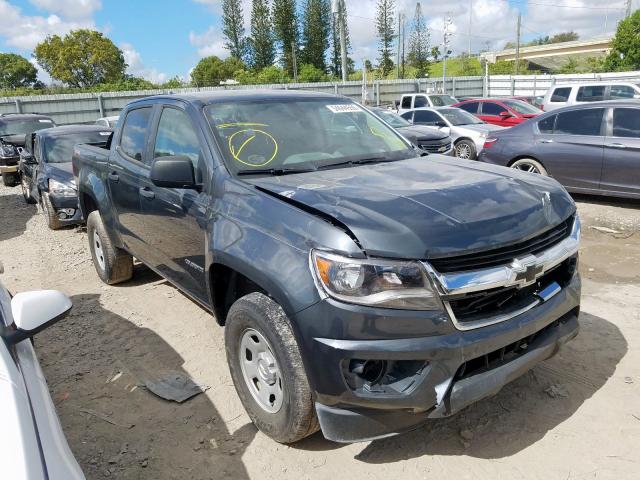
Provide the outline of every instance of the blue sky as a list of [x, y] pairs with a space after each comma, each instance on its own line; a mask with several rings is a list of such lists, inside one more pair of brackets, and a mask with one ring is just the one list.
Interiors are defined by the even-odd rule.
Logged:
[[[82, 27], [96, 28], [110, 37], [125, 53], [130, 73], [156, 81], [162, 81], [176, 75], [186, 78], [190, 70], [202, 56], [212, 55], [226, 56], [220, 26], [220, 0], [58, 0], [0, 0], [0, 51], [10, 51], [29, 57], [34, 46], [48, 34], [63, 34], [72, 29]], [[472, 51], [501, 48], [505, 42], [514, 40], [516, 18], [519, 9], [523, 15], [523, 39], [570, 30], [576, 30], [583, 39], [613, 32], [617, 21], [623, 16], [625, 0], [450, 0], [443, 2], [421, 1], [432, 35], [432, 44], [441, 43], [443, 16], [450, 15], [453, 21], [453, 52], [467, 51], [470, 37]], [[353, 47], [352, 56], [358, 64], [365, 58], [375, 61], [377, 54], [375, 31], [372, 20], [375, 15], [375, 0], [346, 0], [349, 25]], [[396, 0], [398, 10], [404, 12], [407, 18], [407, 34], [415, 8], [416, 0]], [[248, 27], [251, 0], [242, 0]], [[469, 5], [472, 10], [471, 34], [469, 35]], [[633, 0], [634, 9], [640, 0]]]

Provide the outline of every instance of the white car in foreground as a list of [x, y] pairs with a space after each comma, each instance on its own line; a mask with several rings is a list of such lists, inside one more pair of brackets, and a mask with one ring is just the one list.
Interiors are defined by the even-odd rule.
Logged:
[[39, 291], [19, 293], [12, 298], [0, 282], [0, 381], [0, 478], [9, 480], [76, 480], [85, 478], [66, 441], [30, 338], [67, 315], [72, 306], [70, 299], [59, 291]]

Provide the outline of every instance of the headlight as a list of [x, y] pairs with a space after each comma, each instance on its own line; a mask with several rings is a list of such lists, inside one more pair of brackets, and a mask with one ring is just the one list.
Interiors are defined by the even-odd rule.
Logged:
[[425, 270], [419, 262], [406, 262], [365, 259], [365, 260], [354, 259], [319, 251], [312, 251], [311, 260], [313, 272], [318, 282], [326, 294], [338, 300], [350, 303], [388, 308], [422, 310], [442, 309], [435, 293]]
[[77, 190], [72, 186], [67, 185], [52, 179], [49, 179], [49, 192], [58, 195], [68, 197], [72, 197], [77, 196]]
[[17, 153], [14, 146], [12, 145], [0, 145], [0, 156], [7, 157], [11, 157], [16, 155]]

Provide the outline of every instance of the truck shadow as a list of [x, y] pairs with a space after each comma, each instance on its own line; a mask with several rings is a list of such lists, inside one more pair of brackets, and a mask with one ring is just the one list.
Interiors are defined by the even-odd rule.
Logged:
[[184, 360], [164, 339], [148, 328], [142, 328], [101, 306], [98, 295], [80, 295], [72, 297], [74, 305], [71, 315], [36, 337], [36, 348], [69, 443], [87, 478], [152, 479], [186, 478], [199, 479], [225, 478], [244, 479], [249, 477], [241, 458], [256, 433], [255, 426], [248, 424], [231, 433], [213, 404], [205, 394], [200, 394], [181, 404], [163, 400], [144, 389], [144, 381], [157, 378], [165, 373], [175, 372], [189, 376], [182, 367]]
[[[572, 416], [580, 406], [597, 392], [613, 374], [617, 365], [627, 352], [627, 342], [617, 326], [607, 320], [582, 312], [580, 318], [581, 330], [577, 338], [563, 347], [557, 356], [545, 362], [504, 388], [494, 397], [481, 401], [450, 418], [431, 421], [415, 431], [399, 436], [372, 442], [355, 457], [360, 461], [375, 464], [389, 463], [425, 455], [461, 455], [487, 459], [497, 459], [513, 455], [539, 441], [551, 430]], [[464, 437], [459, 433], [464, 430]]]
[[0, 231], [0, 242], [22, 235], [26, 229], [27, 222], [37, 213], [37, 209], [36, 205], [26, 204], [18, 187], [13, 189], [17, 193], [4, 194], [0, 194]]

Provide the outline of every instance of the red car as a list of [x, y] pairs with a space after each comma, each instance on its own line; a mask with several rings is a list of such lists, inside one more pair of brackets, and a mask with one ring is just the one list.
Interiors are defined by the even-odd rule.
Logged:
[[515, 99], [474, 99], [465, 101], [452, 105], [466, 111], [476, 116], [487, 123], [505, 127], [510, 127], [521, 123], [530, 118], [535, 117], [543, 113], [543, 111], [521, 100]]

